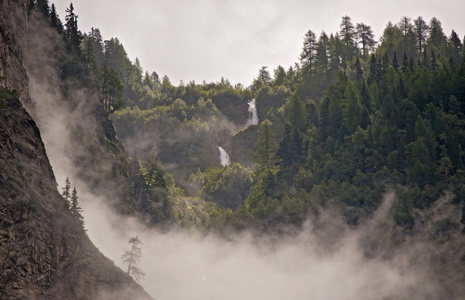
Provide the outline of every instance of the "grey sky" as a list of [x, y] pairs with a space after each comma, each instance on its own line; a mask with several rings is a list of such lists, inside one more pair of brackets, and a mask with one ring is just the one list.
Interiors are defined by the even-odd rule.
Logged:
[[[73, 0], [75, 10], [79, 17], [78, 23], [81, 31], [88, 32], [92, 26], [100, 29], [104, 39], [118, 37], [133, 62], [137, 56], [144, 69], [150, 72], [155, 71], [161, 76], [167, 75], [176, 86], [182, 80], [186, 83], [193, 80], [200, 84], [204, 79], [208, 82], [217, 82], [223, 77], [230, 80], [231, 84], [241, 83], [248, 86], [257, 75], [261, 66], [268, 66], [270, 71], [281, 65], [286, 68], [298, 61], [305, 33], [310, 29], [319, 35], [323, 30], [329, 34], [338, 32], [342, 16], [349, 15], [354, 24], [362, 22], [371, 26], [378, 39], [389, 20], [396, 24], [403, 15], [415, 18], [421, 16], [428, 22], [433, 17], [438, 18], [442, 23], [445, 34], [449, 36], [453, 28], [463, 40], [465, 32], [465, 0], [398, 0], [380, 1], [374, 0], [334, 1], [312, 0], [254, 0], [135, 0], [129, 1]], [[59, 15], [63, 19], [70, 0], [50, 0], [56, 5]]]

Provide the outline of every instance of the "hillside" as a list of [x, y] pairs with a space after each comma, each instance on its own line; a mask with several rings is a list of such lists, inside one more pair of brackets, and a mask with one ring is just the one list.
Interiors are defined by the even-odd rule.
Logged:
[[0, 258], [1, 264], [0, 299], [152, 299], [142, 288], [112, 262], [101, 254], [88, 238], [83, 227], [71, 213], [64, 199], [57, 191], [57, 184], [44, 147], [38, 127], [23, 106], [33, 107], [28, 92], [28, 79], [22, 61], [24, 51], [19, 43], [28, 28], [28, 1], [2, 1], [0, 11], [0, 45], [1, 57], [0, 120], [0, 187]]
[[98, 232], [105, 249], [114, 256], [129, 232], [139, 231], [148, 250], [145, 265], [152, 293], [205, 298], [223, 294], [225, 299], [280, 298], [282, 293], [298, 299], [315, 291], [318, 300], [349, 293], [344, 297], [366, 299], [459, 299], [465, 292], [465, 46], [455, 31], [445, 35], [440, 20], [404, 17], [396, 23], [388, 22], [382, 36], [376, 41], [370, 26], [343, 16], [339, 32], [317, 35], [310, 29], [305, 35], [299, 62], [286, 69], [278, 65], [272, 72], [264, 65], [250, 85], [233, 85], [225, 77], [216, 82], [172, 84], [168, 77], [145, 71], [137, 58], [133, 63], [118, 38], [104, 39], [97, 27], [86, 33], [80, 32], [73, 4], [67, 9], [63, 24], [49, 1], [28, 1], [3, 1], [0, 16], [0, 55], [1, 177], [1, 222], [2, 287], [6, 287], [6, 297], [61, 298], [68, 294], [81, 299], [150, 297], [90, 243], [80, 218], [55, 187], [69, 177], [82, 189], [93, 233]]

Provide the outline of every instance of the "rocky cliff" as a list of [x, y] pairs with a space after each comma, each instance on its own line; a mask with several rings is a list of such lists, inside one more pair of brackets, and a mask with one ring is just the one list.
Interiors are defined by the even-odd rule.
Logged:
[[66, 203], [57, 190], [57, 184], [44, 147], [38, 127], [23, 106], [31, 105], [28, 90], [28, 79], [23, 65], [19, 40], [28, 28], [28, 0], [1, 0], [0, 5], [0, 299], [152, 299], [142, 288], [111, 261], [103, 256], [88, 238], [83, 228], [70, 212]]

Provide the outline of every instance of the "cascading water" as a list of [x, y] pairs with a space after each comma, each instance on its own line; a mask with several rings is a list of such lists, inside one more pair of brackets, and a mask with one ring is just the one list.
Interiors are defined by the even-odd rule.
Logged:
[[248, 109], [249, 116], [247, 120], [246, 127], [250, 126], [251, 125], [255, 125], [259, 123], [258, 116], [256, 106], [255, 99], [250, 99], [252, 100], [248, 101], [249, 108]]
[[220, 154], [220, 161], [223, 166], [226, 166], [230, 164], [230, 158], [226, 151], [222, 147], [218, 147]]
[[[248, 109], [248, 118], [244, 128], [246, 128], [251, 125], [255, 125], [259, 123], [255, 99], [252, 99], [248, 101], [249, 108]], [[231, 162], [230, 158], [228, 154], [225, 150], [224, 148], [218, 146], [218, 148], [220, 155], [220, 161], [223, 166], [228, 166]]]

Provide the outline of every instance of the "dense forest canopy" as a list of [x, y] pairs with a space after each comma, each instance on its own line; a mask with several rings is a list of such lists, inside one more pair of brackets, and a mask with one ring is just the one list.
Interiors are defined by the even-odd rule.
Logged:
[[[342, 16], [339, 31], [332, 33], [308, 31], [303, 38], [302, 51], [297, 63], [287, 69], [279, 66], [272, 70], [264, 65], [250, 86], [232, 85], [224, 78], [212, 83], [181, 82], [178, 86], [173, 85], [168, 77], [144, 70], [138, 59], [132, 62], [118, 38], [104, 39], [96, 27], [86, 34], [79, 30], [78, 19], [71, 4], [62, 23], [53, 5], [46, 0], [31, 1], [31, 10], [37, 10], [61, 34], [67, 46], [67, 55], [61, 59], [61, 77], [79, 79], [99, 94], [102, 110], [113, 119], [120, 137], [133, 157], [113, 172], [125, 174], [130, 183], [128, 192], [151, 217], [151, 222], [219, 230], [231, 227], [238, 229], [252, 227], [270, 230], [280, 223], [301, 226], [309, 214], [330, 203], [343, 210], [347, 223], [355, 225], [368, 216], [379, 206], [383, 193], [394, 190], [399, 197], [393, 217], [397, 225], [409, 231], [415, 224], [414, 210], [427, 208], [446, 192], [452, 193], [458, 209], [463, 210], [461, 223], [465, 223], [465, 127], [465, 48], [458, 32], [444, 33], [440, 20], [404, 17], [396, 22], [389, 22], [377, 41], [369, 24], [355, 22], [348, 16]], [[248, 102], [254, 98], [260, 124], [247, 126]], [[224, 147], [231, 157], [232, 163], [224, 167], [220, 164], [218, 146]]]

